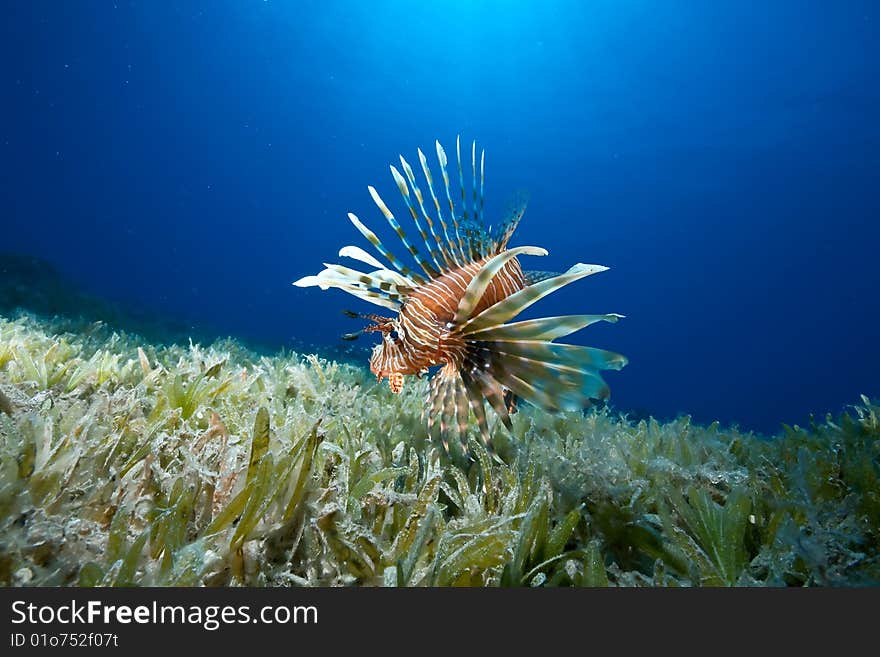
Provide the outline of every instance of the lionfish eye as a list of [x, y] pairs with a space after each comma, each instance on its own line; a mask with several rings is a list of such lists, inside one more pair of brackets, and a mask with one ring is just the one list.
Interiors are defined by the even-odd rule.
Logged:
[[399, 333], [395, 330], [393, 330], [389, 332], [389, 336], [392, 340], [397, 341], [399, 337]]

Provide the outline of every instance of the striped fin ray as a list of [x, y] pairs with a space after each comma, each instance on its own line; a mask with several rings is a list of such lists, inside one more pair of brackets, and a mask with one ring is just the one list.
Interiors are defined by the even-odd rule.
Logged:
[[457, 162], [460, 186], [462, 208], [464, 220], [468, 218], [468, 212], [466, 200], [466, 195], [464, 183], [460, 147], [460, 136], [456, 136], [456, 148]]
[[463, 370], [463, 376], [467, 384], [472, 381], [477, 392], [488, 401], [496, 413], [508, 430], [512, 430], [512, 424], [507, 406], [504, 401], [502, 386], [493, 376], [491, 372], [491, 353], [482, 353], [486, 350], [474, 345], [468, 352]]
[[621, 369], [627, 362], [625, 357], [617, 353], [597, 348], [544, 341], [529, 341], [491, 342], [492, 348], [498, 353], [526, 358], [543, 362], [548, 366], [563, 369], [574, 369], [578, 370], [591, 368], [595, 370]]
[[357, 216], [352, 213], [348, 213], [349, 219], [358, 230], [376, 249], [380, 254], [388, 260], [390, 264], [404, 276], [411, 279], [416, 284], [425, 284], [425, 279], [411, 270], [393, 256], [381, 242], [378, 237], [359, 220]]
[[[626, 363], [626, 358], [608, 351], [598, 354], [581, 351], [581, 347], [544, 342], [523, 342], [518, 343], [482, 342], [476, 343], [491, 353], [490, 367], [494, 377], [517, 395], [535, 405], [549, 411], [565, 410], [570, 411], [580, 410], [591, 405], [591, 399], [607, 399], [610, 395], [610, 389], [599, 373], [599, 369], [618, 369]], [[549, 347], [563, 347], [561, 350], [550, 350]], [[510, 349], [513, 344], [517, 345], [515, 349]]]
[[445, 451], [449, 452], [448, 440], [451, 435], [457, 435], [462, 445], [462, 449], [466, 452], [467, 428], [469, 407], [468, 392], [457, 368], [450, 364], [446, 364], [432, 380], [429, 395], [428, 417], [427, 421], [429, 434], [435, 422], [439, 419], [440, 427], [440, 435]]
[[[391, 290], [390, 284], [386, 285], [384, 289], [378, 285], [371, 287], [354, 276], [338, 272], [330, 266], [320, 272], [314, 277], [316, 282], [310, 284], [323, 288], [330, 287], [336, 287], [342, 289], [352, 289], [367, 293], [368, 297], [382, 298], [397, 302], [401, 301], [405, 295], [399, 291], [396, 285]], [[308, 284], [303, 282], [312, 277], [307, 277], [294, 283], [302, 288]], [[382, 282], [374, 279], [376, 283]]]
[[452, 396], [455, 409], [456, 430], [462, 447], [462, 452], [467, 452], [467, 431], [470, 408], [470, 397], [460, 374], [457, 370], [452, 389]]
[[462, 376], [469, 406], [475, 417], [482, 441], [491, 454], [493, 450], [491, 446], [489, 427], [483, 400], [483, 396], [475, 378], [470, 375], [465, 371]]
[[[436, 420], [441, 415], [443, 404], [443, 396], [445, 392], [445, 380], [438, 374], [431, 379], [429, 388], [428, 399], [428, 404], [424, 409], [422, 413], [422, 420], [426, 422], [429, 436], [432, 434], [432, 430]], [[445, 452], [449, 454], [448, 440], [441, 428], [441, 438]]]
[[426, 420], [429, 433], [432, 428], [437, 417], [439, 417], [442, 406], [442, 395], [441, 388], [443, 384], [443, 380], [439, 374], [430, 379], [429, 385], [428, 404], [422, 411], [422, 418]]
[[323, 263], [326, 268], [338, 274], [354, 284], [360, 284], [370, 288], [402, 296], [406, 296], [412, 292], [412, 288], [408, 286], [400, 284], [393, 279], [390, 280], [382, 274], [389, 270], [380, 270], [372, 274], [368, 274], [340, 265], [329, 263]]
[[469, 413], [473, 412], [483, 442], [491, 453], [490, 435], [484, 399], [488, 401], [506, 427], [513, 429], [509, 414], [503, 400], [502, 386], [486, 371], [480, 369], [472, 358], [468, 358], [464, 367], [458, 368], [449, 363], [432, 379], [426, 411], [429, 434], [435, 422], [439, 420], [440, 428], [439, 434], [445, 450], [449, 453], [449, 439], [454, 436], [458, 437], [463, 453], [467, 453], [467, 437]]
[[[405, 202], [418, 231], [428, 252], [431, 257], [436, 268], [432, 277], [436, 276], [440, 272], [444, 271], [437, 258], [438, 254], [429, 241], [428, 236], [421, 224], [415, 208], [411, 201], [409, 188], [406, 181], [394, 165], [390, 165], [392, 175]], [[401, 156], [401, 162], [405, 162]]]
[[445, 366], [431, 381], [429, 397], [429, 407], [427, 419], [429, 433], [436, 421], [440, 420], [440, 433], [444, 440], [444, 446], [448, 449], [445, 444], [445, 440], [449, 433], [449, 420], [452, 416], [449, 410], [452, 406], [450, 392], [454, 382], [452, 377], [447, 375]]
[[505, 249], [524, 214], [527, 206], [529, 198], [526, 192], [521, 191], [516, 194], [506, 212], [504, 219], [499, 227], [500, 234], [495, 243], [495, 250], [501, 250]]
[[451, 194], [449, 178], [446, 166], [448, 162], [445, 151], [438, 139], [435, 143], [438, 159], [440, 165], [450, 212], [454, 232], [460, 254], [464, 261], [471, 259], [468, 254], [465, 253], [464, 246], [460, 233], [459, 224]]
[[453, 321], [454, 325], [459, 326], [466, 322], [471, 316], [481, 299], [492, 279], [508, 261], [520, 254], [539, 255], [546, 255], [548, 251], [539, 247], [524, 246], [505, 251], [489, 259], [482, 267], [478, 274], [472, 278], [460, 300]]
[[475, 209], [475, 213], [477, 216], [484, 215], [484, 196], [485, 164], [485, 149], [481, 149], [480, 172], [480, 187], [479, 206]]
[[[499, 252], [498, 241], [492, 238], [491, 227], [487, 228], [483, 223], [481, 219], [483, 200], [485, 149], [481, 151], [480, 184], [480, 195], [478, 203], [477, 186], [476, 142], [475, 139], [472, 143], [471, 156], [472, 178], [472, 219], [468, 222], [468, 215], [466, 211], [464, 217], [468, 227], [466, 232], [470, 251], [473, 259], [478, 259]], [[466, 191], [463, 176], [460, 149], [457, 150], [462, 202], [466, 206]]]
[[426, 181], [436, 209], [446, 245], [445, 251], [450, 255], [455, 266], [462, 266], [463, 262], [459, 262], [458, 257], [455, 252], [455, 245], [449, 238], [447, 225], [444, 220], [440, 204], [433, 187], [433, 179], [424, 153], [418, 148], [418, 155]]
[[477, 204], [477, 180], [476, 157], [476, 142], [475, 139], [472, 143], [472, 155], [471, 159], [472, 169], [472, 202], [474, 210], [474, 219], [477, 224], [479, 224], [479, 214]]
[[561, 272], [553, 271], [543, 271], [530, 270], [522, 272], [523, 274], [526, 285], [532, 285], [547, 279], [552, 278], [561, 274]]
[[401, 304], [399, 298], [393, 295], [385, 295], [381, 293], [352, 286], [335, 285], [333, 286], [343, 290], [356, 297], [368, 302], [393, 310], [399, 311]]
[[[401, 241], [404, 247], [416, 261], [428, 277], [433, 278], [439, 274], [424, 258], [419, 252], [416, 247], [411, 244], [399, 223], [373, 186], [368, 186], [368, 190], [373, 200]], [[392, 165], [392, 173], [396, 172]]]
[[525, 309], [545, 296], [562, 287], [587, 276], [607, 270], [609, 268], [599, 265], [590, 265], [579, 263], [572, 267], [565, 273], [526, 287], [488, 308], [475, 317], [469, 319], [459, 326], [458, 332], [463, 335], [467, 335], [483, 329], [500, 325], [517, 315]]
[[[401, 154], [400, 159], [403, 169], [416, 197], [421, 214], [427, 225], [431, 236], [436, 244], [436, 249], [428, 245], [428, 249], [441, 270], [447, 271], [453, 264], [440, 238], [435, 231], [433, 220], [424, 207], [424, 199], [421, 190], [418, 186], [412, 168]], [[438, 255], [445, 261], [445, 267], [439, 265]]]
[[348, 257], [381, 269], [385, 269], [385, 266], [361, 248], [356, 246], [346, 246], [339, 250], [338, 256], [343, 257]]
[[[472, 177], [472, 198], [473, 218], [470, 226], [469, 235], [472, 251], [477, 258], [497, 253], [501, 250], [498, 245], [498, 241], [492, 237], [492, 226], [485, 226], [482, 219], [484, 200], [483, 194], [484, 186], [485, 149], [481, 150], [479, 196], [478, 198], [476, 147], [476, 141], [473, 141], [471, 155]], [[459, 154], [459, 162], [461, 190], [463, 202], [466, 195], [463, 178], [461, 176], [461, 163]]]
[[[460, 187], [460, 192], [463, 215], [463, 223], [468, 224], [468, 212], [463, 174], [460, 146], [460, 136], [456, 136], [456, 156]], [[465, 228], [465, 240], [467, 247], [468, 257], [472, 260], [480, 259], [479, 253], [474, 244], [474, 236], [472, 228]]]
[[324, 290], [332, 287], [340, 289], [354, 296], [371, 303], [394, 310], [399, 310], [401, 306], [401, 296], [394, 293], [378, 290], [371, 290], [346, 278], [334, 277], [328, 274], [328, 270], [324, 270], [317, 275], [304, 277], [292, 283], [298, 287], [309, 287], [316, 286]]
[[[468, 210], [467, 193], [465, 185], [460, 145], [460, 135], [456, 139], [456, 155], [459, 179], [460, 195], [463, 212], [462, 224], [464, 233], [464, 240], [469, 258], [474, 261], [497, 252], [486, 228], [479, 220], [479, 214], [475, 197], [472, 204], [472, 214]], [[472, 167], [476, 141], [472, 145]], [[474, 173], [474, 179], [473, 184], [475, 189], [476, 182]]]
[[533, 385], [532, 381], [541, 380], [534, 378], [547, 374], [548, 370], [542, 367], [527, 369], [521, 367], [513, 370], [515, 373], [496, 365], [499, 370], [499, 378], [503, 380], [505, 386], [513, 392], [517, 397], [545, 410], [555, 411], [559, 409], [551, 393], [545, 390], [543, 384]]
[[510, 341], [531, 340], [543, 340], [548, 341], [571, 334], [599, 321], [616, 322], [624, 316], [616, 314], [604, 315], [579, 315], [547, 317], [508, 324], [502, 324], [471, 333], [467, 336], [474, 340]]

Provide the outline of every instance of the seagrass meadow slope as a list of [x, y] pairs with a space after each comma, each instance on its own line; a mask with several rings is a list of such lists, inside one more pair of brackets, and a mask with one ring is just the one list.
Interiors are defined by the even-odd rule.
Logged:
[[472, 439], [470, 457], [455, 452], [450, 458], [427, 438], [421, 419], [427, 383], [418, 381], [396, 396], [361, 367], [301, 354], [258, 355], [229, 340], [206, 346], [152, 345], [137, 336], [90, 325], [70, 333], [69, 325], [26, 315], [0, 318], [0, 584], [5, 586], [188, 585], [542, 586], [873, 585], [880, 583], [880, 405], [864, 397], [847, 412], [766, 438], [717, 425], [696, 426], [686, 416], [667, 423], [629, 420], [608, 410], [551, 414], [525, 406], [513, 418], [513, 431], [491, 426], [499, 460]]

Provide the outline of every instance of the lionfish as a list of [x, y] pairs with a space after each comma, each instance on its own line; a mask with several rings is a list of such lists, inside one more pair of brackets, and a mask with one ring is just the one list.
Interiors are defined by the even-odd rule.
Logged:
[[611, 394], [599, 371], [622, 368], [628, 362], [622, 355], [600, 349], [553, 342], [598, 321], [616, 322], [622, 314], [557, 316], [507, 323], [536, 301], [574, 281], [609, 269], [605, 266], [578, 263], [562, 274], [523, 270], [518, 259], [522, 255], [544, 256], [549, 252], [537, 246], [507, 247], [526, 207], [521, 199], [495, 228], [484, 225], [485, 150], [481, 150], [478, 169], [476, 141], [471, 147], [472, 201], [468, 207], [459, 139], [455, 140], [461, 204], [456, 208], [447, 168], [447, 155], [438, 140], [436, 150], [446, 195], [444, 204], [438, 197], [431, 169], [421, 148], [418, 157], [435, 215], [426, 208], [426, 200], [410, 164], [400, 155], [403, 174], [392, 164], [389, 169], [423, 243], [427, 257], [412, 244], [397, 219], [372, 185], [367, 191], [422, 273], [402, 263], [356, 215], [349, 213], [348, 218], [390, 267], [357, 246], [344, 246], [338, 253], [376, 269], [367, 273], [338, 264], [324, 263], [325, 270], [292, 283], [300, 287], [339, 288], [360, 299], [396, 312], [394, 317], [346, 312], [349, 316], [367, 319], [372, 325], [343, 338], [354, 339], [361, 333], [380, 332], [382, 340], [372, 351], [369, 368], [379, 381], [387, 376], [392, 393], [400, 393], [406, 375], [424, 376], [432, 366], [442, 366], [430, 383], [426, 410], [429, 434], [439, 417], [441, 441], [448, 452], [448, 437], [456, 431], [465, 451], [469, 411], [474, 414], [483, 442], [489, 447], [490, 433], [484, 404], [486, 400], [508, 430], [512, 430], [511, 417], [518, 397], [548, 411], [580, 410]]

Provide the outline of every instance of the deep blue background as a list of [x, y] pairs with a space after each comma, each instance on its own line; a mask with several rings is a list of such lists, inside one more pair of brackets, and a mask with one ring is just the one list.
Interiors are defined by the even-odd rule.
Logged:
[[297, 339], [327, 344], [356, 327], [339, 309], [370, 309], [338, 291], [292, 288], [290, 281], [315, 272], [345, 244], [367, 245], [345, 218], [352, 210], [377, 230], [383, 222], [365, 190], [373, 183], [395, 209], [403, 210], [386, 166], [403, 152], [413, 164], [418, 145], [431, 155], [435, 137], [452, 150], [456, 133], [487, 148], [487, 210], [497, 216], [514, 190], [528, 188], [532, 200], [514, 243], [546, 246], [551, 255], [525, 265], [559, 271], [578, 261], [606, 264], [611, 271], [573, 285], [538, 305], [541, 314], [620, 312], [626, 321], [588, 328], [577, 340], [625, 353], [631, 365], [609, 376], [617, 406], [666, 416], [681, 412], [769, 431], [880, 392], [878, 239], [880, 235], [880, 47], [880, 5], [873, 2], [493, 2], [325, 2], [4, 2], [0, 38], [0, 250], [43, 256], [96, 294], [281, 346]]

